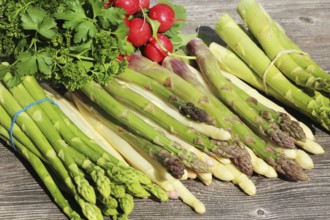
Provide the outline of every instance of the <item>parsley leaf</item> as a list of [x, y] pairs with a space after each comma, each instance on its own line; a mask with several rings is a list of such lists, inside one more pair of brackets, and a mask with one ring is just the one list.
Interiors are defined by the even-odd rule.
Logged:
[[115, 26], [123, 22], [123, 20], [125, 17], [125, 15], [126, 11], [121, 8], [117, 7], [112, 7], [105, 9], [101, 10], [97, 17], [103, 29], [108, 29], [112, 26]]
[[63, 28], [71, 30], [75, 30], [76, 32], [74, 36], [74, 42], [77, 43], [84, 42], [88, 40], [90, 38], [88, 37], [93, 38], [97, 32], [97, 28], [94, 23], [93, 20], [88, 17], [85, 13], [85, 11], [82, 5], [84, 5], [78, 0], [67, 1], [67, 6], [66, 10], [63, 11], [55, 14], [55, 17], [60, 20], [64, 20]]
[[47, 12], [40, 8], [37, 8], [33, 7], [28, 9], [26, 13], [21, 16], [22, 23], [22, 27], [26, 30], [35, 30], [36, 32], [49, 39], [52, 39], [56, 34], [56, 27], [57, 27], [54, 19], [47, 14]]
[[46, 75], [50, 75], [51, 73], [52, 59], [50, 55], [46, 52], [37, 52], [27, 51], [29, 52], [24, 52], [20, 54], [17, 58], [18, 61], [16, 65], [16, 70], [20, 73], [24, 73], [24, 75], [34, 75], [39, 71], [44, 74]]

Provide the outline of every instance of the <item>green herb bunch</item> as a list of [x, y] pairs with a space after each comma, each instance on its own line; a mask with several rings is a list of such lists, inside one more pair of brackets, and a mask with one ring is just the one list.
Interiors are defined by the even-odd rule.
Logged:
[[9, 84], [14, 85], [20, 83], [23, 76], [30, 75], [34, 76], [38, 79], [51, 79], [71, 91], [79, 89], [89, 81], [93, 80], [101, 85], [105, 84], [116, 75], [122, 72], [127, 66], [127, 61], [118, 59], [120, 55], [124, 56], [134, 52], [134, 48], [126, 39], [129, 30], [124, 21], [125, 13], [123, 9], [114, 7], [104, 8], [103, 1], [99, 0], [43, 1], [31, 0], [1, 0], [0, 5], [0, 57], [1, 61], [8, 61], [12, 65], [0, 68], [0, 79], [9, 69], [14, 76]]

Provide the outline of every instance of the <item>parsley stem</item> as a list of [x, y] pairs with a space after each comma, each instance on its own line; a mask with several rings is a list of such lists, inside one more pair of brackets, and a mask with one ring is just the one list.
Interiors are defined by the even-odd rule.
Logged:
[[68, 56], [75, 58], [79, 60], [90, 61], [94, 61], [94, 59], [90, 57], [83, 56], [79, 54], [78, 55], [69, 53]]

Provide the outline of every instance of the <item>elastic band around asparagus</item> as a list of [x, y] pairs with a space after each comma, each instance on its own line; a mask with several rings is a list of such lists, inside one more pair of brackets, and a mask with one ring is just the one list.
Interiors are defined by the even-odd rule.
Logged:
[[[74, 125], [70, 119], [58, 108], [51, 105], [47, 108], [47, 113], [53, 112], [52, 113], [55, 125], [62, 124], [59, 130], [69, 143], [78, 151], [83, 154], [88, 156], [94, 163], [101, 166], [107, 170], [109, 170], [108, 174], [118, 182], [118, 181], [124, 184], [136, 195], [140, 195], [145, 198], [147, 195], [146, 191], [142, 187], [140, 183], [146, 186], [152, 183], [151, 182], [150, 179], [140, 172], [126, 165], [126, 163], [121, 162], [98, 145], [78, 128]], [[40, 98], [45, 96], [44, 92], [37, 82], [33, 77], [25, 77], [23, 83], [25, 86], [34, 97]], [[142, 195], [141, 192], [145, 192]]]
[[[21, 124], [21, 128], [24, 127], [24, 131], [31, 139], [35, 140], [35, 144], [45, 160], [49, 163], [51, 163], [60, 179], [73, 197], [74, 197], [77, 202], [82, 210], [83, 213], [87, 219], [103, 219], [101, 212], [98, 207], [91, 203], [86, 202], [83, 198], [81, 198], [74, 185], [68, 172], [59, 157], [57, 157], [56, 153], [50, 145], [47, 140], [34, 122], [27, 114], [28, 113], [23, 112], [16, 120], [17, 124]], [[19, 105], [15, 100], [11, 95], [8, 90], [4, 89], [4, 86], [0, 82], [0, 92], [1, 100], [6, 100], [6, 103], [9, 103], [10, 108], [14, 111], [16, 106], [17, 108]], [[2, 102], [0, 110], [4, 110]], [[7, 112], [3, 112], [2, 116], [8, 113]], [[11, 110], [8, 111], [11, 112]]]
[[[68, 151], [69, 146], [65, 142], [57, 131], [54, 127], [50, 120], [39, 106], [34, 106], [31, 108], [26, 110], [27, 113], [39, 128], [42, 133], [47, 139], [56, 152], [63, 162], [70, 174], [76, 185], [78, 191], [85, 200], [93, 204], [97, 203], [96, 202], [96, 196], [93, 188], [85, 178], [83, 173], [73, 159], [71, 155]], [[22, 107], [27, 106], [35, 101], [26, 90], [22, 83], [9, 89], [15, 99], [19, 102], [13, 104], [12, 108], [16, 108], [16, 112], [20, 110]], [[5, 82], [12, 77], [8, 73], [4, 79]]]
[[257, 133], [268, 138], [275, 143], [286, 148], [295, 148], [294, 141], [287, 133], [282, 131], [279, 126], [275, 123], [267, 121], [251, 108], [248, 102], [252, 97], [245, 98], [243, 95], [249, 96], [245, 92], [241, 90], [223, 76], [222, 71], [215, 57], [208, 48], [208, 47], [201, 39], [197, 38], [190, 41], [187, 45], [187, 49], [191, 55], [196, 56], [198, 66], [204, 77], [213, 89], [216, 96], [234, 111], [238, 115]]
[[[309, 95], [294, 85], [273, 65], [269, 70], [266, 79], [269, 91], [272, 96], [299, 111], [322, 125], [325, 129], [329, 130], [330, 122], [330, 105], [325, 105], [328, 99], [324, 97], [321, 93], [317, 92], [312, 96]], [[227, 13], [218, 20], [215, 30], [216, 32], [238, 56], [247, 63], [258, 75], [261, 78], [265, 70], [271, 62], [269, 58], [265, 54], [240, 28], [232, 18]], [[258, 56], [258, 60], [254, 58]]]
[[125, 156], [125, 158], [132, 166], [146, 174], [150, 180], [160, 185], [163, 189], [171, 194], [174, 190], [172, 185], [159, 173], [156, 176], [156, 171], [153, 166], [149, 163], [138, 153], [136, 151], [131, 145], [110, 129], [106, 125], [106, 124], [101, 122], [99, 118], [91, 113], [90, 109], [86, 108], [83, 103], [79, 100], [72, 94], [76, 104], [79, 109], [79, 114], [81, 114], [90, 124], [94, 126], [95, 130], [105, 137], [107, 141], [111, 143], [121, 154]]
[[40, 84], [43, 88], [47, 97], [48, 97], [55, 101], [56, 103], [62, 111], [83, 133], [88, 134], [89, 137], [97, 144], [107, 151], [116, 158], [124, 163], [126, 163], [125, 159], [122, 156], [106, 139], [97, 132], [95, 130], [92, 125], [89, 124], [86, 119], [82, 116], [78, 110], [74, 105], [74, 104], [61, 95], [55, 90], [45, 83]]
[[[216, 57], [222, 69], [228, 72], [223, 72], [223, 74], [239, 87], [251, 96], [255, 98], [258, 103], [271, 109], [276, 112], [280, 112], [284, 113], [290, 117], [291, 121], [298, 122], [304, 133], [306, 137], [303, 141], [295, 141], [296, 145], [297, 145], [310, 153], [317, 154], [323, 154], [324, 150], [319, 144], [315, 142], [315, 138], [311, 129], [288, 113], [285, 109], [259, 93], [258, 91], [241, 80], [243, 80], [259, 90], [263, 91], [262, 82], [258, 75], [251, 70], [246, 64], [231, 51], [217, 44], [213, 43], [210, 45], [210, 49]], [[270, 91], [272, 95], [276, 97], [275, 91], [271, 89]]]
[[[287, 50], [282, 45], [278, 38], [276, 33], [273, 28], [273, 22], [270, 16], [265, 14], [265, 10], [254, 0], [241, 0], [238, 5], [237, 10], [240, 15], [250, 30], [261, 45], [264, 50], [267, 54], [272, 61], [281, 51]], [[297, 84], [309, 88], [313, 88], [319, 90], [323, 90], [330, 93], [330, 77], [325, 78], [321, 77], [316, 77], [306, 71], [298, 65], [296, 63], [289, 54], [282, 54], [281, 57], [278, 57], [278, 61], [274, 63], [286, 76]]]

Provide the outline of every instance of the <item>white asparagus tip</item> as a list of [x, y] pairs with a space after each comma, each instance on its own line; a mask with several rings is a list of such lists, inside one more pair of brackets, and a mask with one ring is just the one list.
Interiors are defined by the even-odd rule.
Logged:
[[297, 150], [297, 154], [296, 159], [294, 159], [295, 162], [300, 165], [303, 169], [310, 170], [314, 168], [314, 164], [312, 159], [305, 151], [301, 150]]
[[198, 200], [196, 200], [192, 206], [197, 213], [202, 214], [206, 212], [206, 209], [204, 204]]
[[181, 180], [187, 180], [189, 178], [189, 174], [187, 170], [185, 168], [184, 173], [180, 179]]
[[243, 174], [239, 176], [236, 180], [238, 183], [238, 184], [245, 193], [251, 196], [256, 195], [256, 187], [254, 183], [253, 183], [251, 179], [249, 179], [247, 175]]
[[212, 173], [214, 176], [215, 177], [223, 181], [232, 181], [234, 178], [234, 176], [232, 172], [224, 165], [220, 163], [218, 163], [220, 164], [213, 169], [213, 168], [210, 169]]
[[322, 146], [313, 140], [306, 138], [304, 142], [298, 141], [295, 143], [299, 146], [310, 153], [317, 155], [320, 155], [325, 153], [325, 152]]
[[207, 186], [212, 184], [212, 173], [197, 173], [198, 178]]
[[213, 139], [222, 140], [227, 140], [231, 139], [231, 135], [230, 132], [227, 131], [221, 128], [217, 128], [219, 129], [215, 129], [214, 134], [213, 132], [212, 137]]

